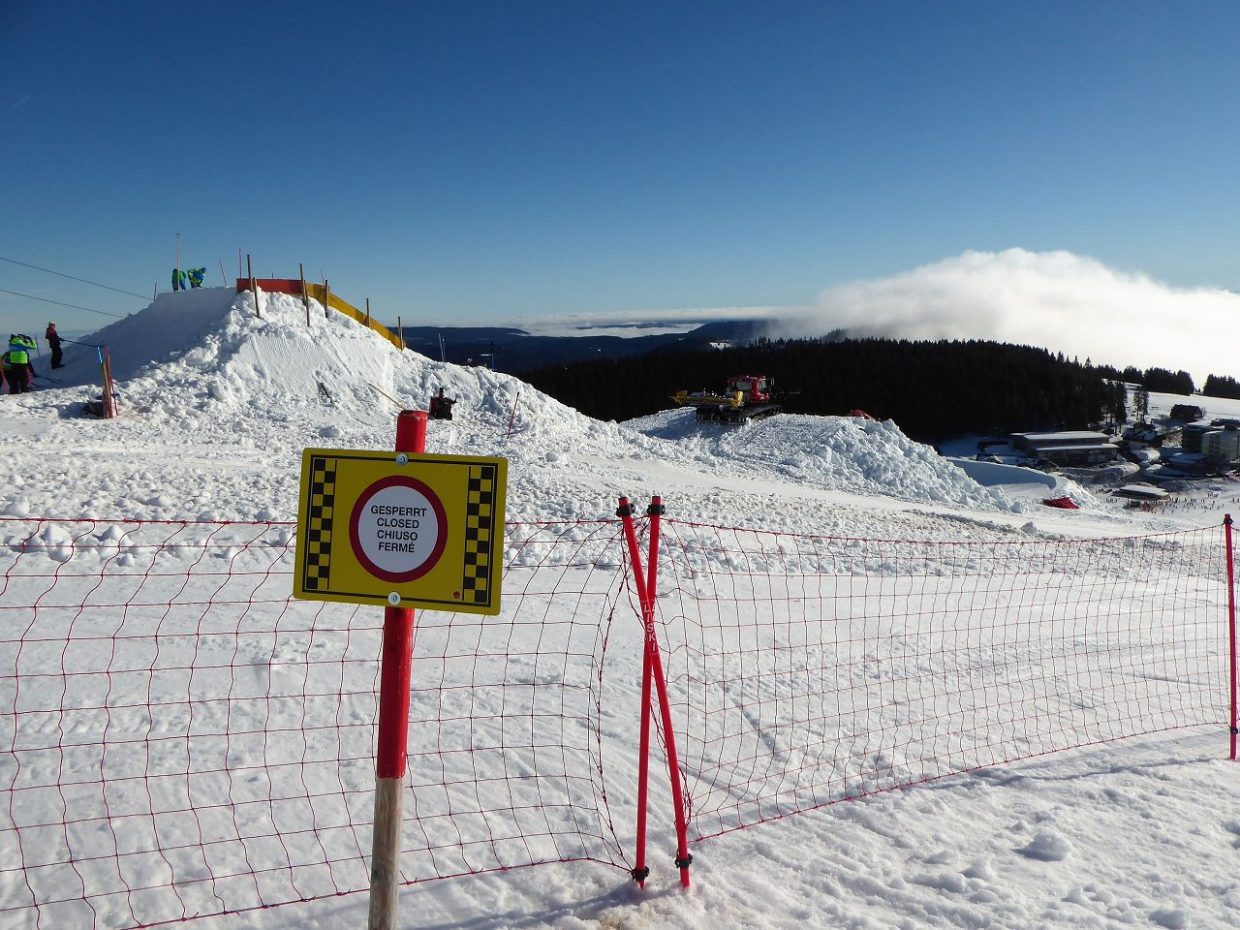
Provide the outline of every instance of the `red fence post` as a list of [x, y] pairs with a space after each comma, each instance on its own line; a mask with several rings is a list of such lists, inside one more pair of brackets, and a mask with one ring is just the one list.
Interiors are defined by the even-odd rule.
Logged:
[[[635, 865], [631, 874], [642, 888], [650, 870], [645, 864], [649, 746], [651, 714], [651, 670], [650, 651], [645, 644], [648, 633], [643, 631], [643, 662], [640, 707], [640, 726], [637, 795]], [[621, 497], [616, 515], [622, 519], [644, 623], [646, 619], [646, 597], [645, 582], [642, 575], [636, 537], [632, 524], [633, 506], [626, 497]]]
[[668, 692], [655, 632], [654, 620], [655, 602], [657, 595], [657, 561], [659, 544], [660, 522], [664, 509], [660, 496], [655, 495], [648, 509], [651, 525], [648, 563], [647, 604], [647, 649], [650, 653], [653, 678], [659, 696], [673, 801], [677, 841], [677, 855], [675, 863], [680, 871], [681, 887], [689, 887], [689, 869], [692, 859], [687, 847], [687, 827], [681, 780]]
[[618, 514], [622, 519], [642, 615], [644, 630], [642, 706], [638, 788], [638, 843], [634, 878], [643, 886], [649, 870], [645, 867], [646, 787], [648, 768], [649, 728], [651, 710], [650, 687], [652, 679], [658, 693], [674, 808], [674, 815], [677, 837], [677, 854], [675, 863], [679, 869], [682, 887], [689, 887], [689, 866], [693, 859], [687, 848], [687, 824], [669, 700], [657, 639], [657, 633], [654, 621], [660, 518], [664, 511], [660, 496], [654, 496], [647, 512], [651, 522], [647, 576], [643, 578], [642, 565], [632, 518], [633, 508], [626, 498], [621, 498]]
[[1228, 592], [1227, 596], [1229, 624], [1230, 667], [1229, 688], [1230, 722], [1230, 760], [1236, 760], [1237, 753], [1237, 637], [1235, 601], [1234, 556], [1231, 514], [1226, 514], [1224, 520], [1226, 547]]
[[[385, 610], [382, 647], [378, 734], [376, 758], [376, 787], [368, 930], [396, 930], [400, 843], [403, 806], [403, 783], [406, 768], [414, 617], [414, 609], [388, 606]], [[427, 412], [403, 410], [398, 415], [395, 452], [425, 453]]]

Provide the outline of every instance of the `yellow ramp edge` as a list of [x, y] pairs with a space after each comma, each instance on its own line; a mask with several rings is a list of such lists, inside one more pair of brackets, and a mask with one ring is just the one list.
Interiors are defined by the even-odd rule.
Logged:
[[322, 285], [307, 282], [305, 286], [306, 294], [334, 310], [343, 314], [368, 327], [386, 339], [393, 345], [399, 349], [404, 349], [403, 341], [398, 333], [393, 332], [372, 317], [368, 320], [366, 314], [333, 293], [329, 293], [327, 288]]

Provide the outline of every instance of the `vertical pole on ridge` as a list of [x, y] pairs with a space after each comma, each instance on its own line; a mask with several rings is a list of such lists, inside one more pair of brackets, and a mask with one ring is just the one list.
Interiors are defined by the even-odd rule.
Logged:
[[1230, 668], [1229, 687], [1230, 727], [1230, 759], [1234, 761], [1237, 757], [1237, 639], [1235, 591], [1234, 554], [1231, 514], [1226, 514], [1224, 520], [1227, 564], [1229, 636]]
[[687, 847], [687, 827], [669, 698], [654, 624], [660, 518], [664, 511], [660, 496], [654, 496], [647, 512], [650, 522], [650, 536], [647, 574], [644, 578], [632, 518], [633, 508], [625, 497], [621, 499], [618, 514], [622, 518], [643, 620], [644, 632], [641, 743], [639, 762], [638, 853], [634, 877], [644, 888], [644, 880], [648, 873], [644, 859], [646, 786], [648, 770], [649, 729], [651, 712], [650, 685], [652, 680], [658, 695], [672, 792], [677, 840], [676, 866], [680, 869], [681, 887], [689, 887], [689, 866], [692, 860]]
[[247, 274], [251, 292], [254, 298], [256, 311], [256, 317], [261, 317], [261, 313], [259, 307], [259, 299], [258, 290], [252, 268], [252, 260], [251, 256], [247, 254], [246, 259]]
[[[396, 930], [398, 892], [400, 877], [399, 863], [404, 779], [406, 769], [414, 616], [413, 608], [385, 607], [382, 648], [375, 800], [368, 930]], [[427, 412], [403, 410], [398, 415], [395, 452], [425, 453]]]
[[101, 359], [103, 384], [102, 403], [103, 413], [106, 418], [113, 418], [117, 415], [114, 383], [110, 363], [110, 352], [105, 345], [99, 351]]
[[[518, 389], [515, 396], [508, 426], [507, 437], [511, 437], [515, 421], [515, 417], [518, 407], [520, 396], [520, 389]], [[442, 341], [441, 343], [441, 353], [442, 351]]]
[[301, 295], [306, 316], [307, 327], [311, 327], [311, 322], [309, 302], [304, 271], [304, 263], [299, 263], [299, 273], [301, 288]]

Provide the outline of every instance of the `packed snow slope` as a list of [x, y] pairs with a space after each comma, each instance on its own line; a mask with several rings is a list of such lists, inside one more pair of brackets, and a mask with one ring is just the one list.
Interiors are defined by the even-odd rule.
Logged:
[[[83, 417], [82, 404], [99, 393], [99, 352], [90, 346], [70, 345], [59, 382], [39, 381], [42, 391], [4, 398], [0, 418], [6, 436], [20, 436], [1, 468], [7, 471], [0, 511], [11, 515], [280, 520], [295, 520], [301, 450], [306, 447], [390, 449], [398, 410], [423, 408], [440, 387], [457, 400], [452, 421], [431, 421], [427, 451], [506, 456], [510, 462], [510, 520], [593, 518], [613, 514], [617, 496], [664, 495], [670, 512], [686, 519], [805, 532], [905, 536], [957, 537], [983, 527], [995, 532], [1070, 531], [1073, 525], [1039, 506], [1046, 487], [1024, 497], [980, 485], [929, 447], [911, 441], [894, 425], [844, 417], [781, 416], [742, 427], [698, 426], [690, 410], [671, 410], [625, 425], [589, 419], [506, 374], [437, 362], [411, 351], [401, 352], [347, 317], [283, 294], [263, 294], [257, 313], [252, 295], [222, 288], [162, 294], [151, 306], [82, 340], [108, 347], [120, 395], [120, 418], [106, 422]], [[1087, 492], [1062, 487], [1086, 507], [1099, 507]]]
[[[595, 518], [613, 515], [617, 496], [664, 495], [671, 516], [727, 525], [885, 539], [975, 539], [1067, 534], [1117, 536], [1217, 523], [1237, 492], [1221, 482], [1198, 507], [1138, 515], [1074, 485], [1012, 470], [1013, 479], [984, 487], [891, 424], [836, 417], [782, 416], [741, 428], [698, 427], [689, 411], [668, 411], [627, 424], [595, 422], [502, 373], [443, 364], [391, 346], [350, 319], [323, 309], [283, 295], [244, 296], [223, 289], [172, 293], [84, 341], [108, 346], [120, 389], [120, 418], [108, 422], [83, 416], [82, 403], [98, 395], [98, 350], [70, 344], [64, 368], [32, 394], [0, 397], [0, 513], [17, 516], [117, 519], [294, 520], [303, 447], [391, 449], [399, 409], [422, 409], [440, 387], [457, 400], [454, 420], [430, 423], [427, 451], [503, 455], [510, 460], [508, 520]], [[401, 890], [401, 928], [600, 930], [832, 928], [838, 930], [945, 928], [1221, 928], [1235, 926], [1240, 893], [1235, 867], [1240, 819], [1228, 812], [1240, 767], [1225, 760], [1227, 734], [1218, 732], [1143, 738], [992, 768], [763, 825], [703, 843], [688, 894], [676, 886], [666, 816], [655, 820], [657, 868], [645, 890], [608, 868], [571, 863], [415, 886]], [[365, 925], [368, 901], [360, 894], [227, 917], [185, 920], [195, 930], [324, 930]], [[1050, 511], [1040, 499], [1065, 492], [1083, 506], [1079, 511]]]

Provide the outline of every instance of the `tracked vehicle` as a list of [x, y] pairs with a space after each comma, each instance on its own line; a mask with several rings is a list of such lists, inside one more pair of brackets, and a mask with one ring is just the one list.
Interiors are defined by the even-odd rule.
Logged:
[[782, 407], [777, 398], [783, 395], [774, 394], [774, 379], [763, 375], [737, 375], [727, 378], [725, 392], [719, 393], [679, 391], [671, 397], [678, 405], [695, 407], [697, 421], [735, 424], [771, 416], [781, 411]]

